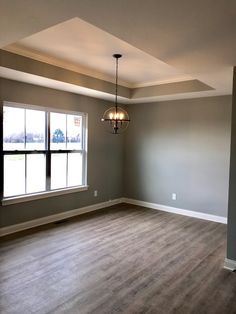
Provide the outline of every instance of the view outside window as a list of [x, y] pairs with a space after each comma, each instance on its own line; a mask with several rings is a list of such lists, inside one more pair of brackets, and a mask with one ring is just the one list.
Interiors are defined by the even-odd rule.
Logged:
[[81, 150], [82, 123], [82, 117], [80, 116], [66, 114], [58, 113], [51, 113], [50, 123], [51, 137], [51, 145], [50, 143], [51, 150], [67, 149], [70, 150]]
[[25, 116], [26, 138], [26, 149], [29, 150], [43, 150], [46, 148], [45, 145], [45, 134], [46, 128], [45, 113], [44, 111], [30, 110], [26, 109], [28, 110], [25, 110], [26, 118]]
[[[50, 113], [50, 132], [51, 136], [50, 143], [50, 148], [53, 152], [51, 156], [51, 189], [55, 189], [75, 186], [82, 185], [82, 169], [83, 171], [81, 153], [76, 152], [82, 150], [82, 117], [77, 115], [73, 115], [61, 113]], [[64, 150], [68, 152], [65, 154], [60, 152]]]
[[4, 105], [3, 112], [3, 118], [4, 116], [3, 123], [3, 149], [6, 150], [21, 150], [25, 148], [25, 109], [18, 108], [6, 107]]
[[68, 186], [71, 186], [82, 185], [82, 161], [83, 163], [82, 157], [82, 153], [69, 153], [68, 156]]
[[[83, 179], [85, 168], [85, 153], [83, 135], [83, 116], [68, 113], [50, 112], [43, 110], [37, 110], [7, 106], [3, 107], [3, 142], [4, 164], [4, 197], [8, 197], [53, 190], [84, 185]], [[48, 138], [48, 129], [49, 125], [50, 138]]]
[[16, 195], [20, 195], [25, 193], [25, 155], [5, 155], [4, 158], [4, 196], [6, 197]]
[[30, 110], [21, 108], [9, 107], [4, 106], [4, 121], [3, 126], [4, 150], [22, 150], [26, 149], [33, 150], [45, 150], [45, 112], [36, 110]]
[[67, 149], [66, 148], [66, 114], [58, 113], [51, 113], [50, 116], [50, 129], [51, 139], [50, 144], [51, 150]]
[[47, 190], [46, 189], [46, 161], [45, 154], [29, 154], [31, 155], [26, 155], [27, 160], [26, 164], [27, 168], [26, 169], [26, 193], [33, 193], [43, 191]]
[[71, 115], [67, 115], [67, 149], [74, 150], [81, 150], [82, 147], [81, 147], [82, 125], [82, 118], [81, 116]]
[[52, 189], [65, 188], [67, 185], [67, 154], [65, 153], [61, 153], [59, 154], [52, 154], [51, 157], [51, 187]]

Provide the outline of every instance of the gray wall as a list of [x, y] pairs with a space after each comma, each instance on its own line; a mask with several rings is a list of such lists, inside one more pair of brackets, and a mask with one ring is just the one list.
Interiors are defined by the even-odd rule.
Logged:
[[[186, 100], [171, 101], [156, 103], [129, 105], [129, 111], [131, 122], [125, 138], [125, 196], [144, 201], [222, 216], [227, 217], [230, 144], [231, 96], [221, 96]], [[172, 193], [177, 193], [177, 200], [173, 201], [171, 197]]]
[[[65, 92], [4, 79], [0, 79], [1, 86], [0, 95], [0, 100], [12, 101], [21, 103], [65, 109], [84, 112], [88, 112], [88, 177], [89, 191], [74, 193], [56, 197], [52, 197], [35, 201], [0, 207], [0, 214], [1, 226], [5, 226], [18, 223], [37, 218], [84, 206], [117, 198], [123, 196], [123, 177], [122, 173], [123, 167], [123, 136], [115, 136], [105, 132], [100, 120], [103, 113], [111, 104], [109, 102]], [[98, 190], [98, 196], [96, 199], [93, 195], [93, 190]]]
[[232, 113], [232, 123], [231, 144], [231, 148], [230, 171], [229, 192], [229, 196], [228, 219], [228, 235], [227, 254], [227, 258], [231, 259], [236, 261], [236, 66], [234, 69], [233, 90]]
[[[9, 52], [8, 51], [0, 50], [0, 66], [8, 69], [12, 69], [18, 71], [23, 72], [22, 76], [24, 76], [26, 73], [42, 77], [46, 77], [47, 79], [51, 79], [79, 86], [96, 90], [110, 94], [113, 94], [115, 87], [114, 83], [91, 77], [83, 74], [49, 64], [26, 57]], [[130, 89], [126, 87], [120, 85], [118, 89], [119, 95], [125, 97], [130, 97]]]
[[[83, 111], [88, 113], [89, 124], [88, 155], [88, 178], [89, 190], [87, 191], [18, 204], [0, 207], [0, 214], [1, 226], [6, 226], [84, 206], [124, 196], [145, 201], [223, 216], [227, 216], [229, 168], [230, 139], [231, 97], [225, 96], [144, 104], [129, 105], [128, 109], [131, 117], [131, 123], [124, 136], [116, 136], [106, 133], [100, 121], [101, 114], [112, 104], [106, 101], [9, 80], [1, 79], [0, 100], [11, 101], [63, 109]], [[177, 201], [171, 201], [171, 193], [177, 193]], [[95, 199], [93, 195], [93, 190], [98, 190], [99, 194]], [[230, 237], [235, 239], [235, 233], [230, 233]]]

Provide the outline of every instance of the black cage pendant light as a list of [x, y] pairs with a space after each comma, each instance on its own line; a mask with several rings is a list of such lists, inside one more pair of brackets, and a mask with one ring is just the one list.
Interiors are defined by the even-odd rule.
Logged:
[[116, 60], [116, 68], [115, 97], [115, 106], [110, 108], [109, 109], [105, 111], [101, 120], [105, 124], [106, 128], [110, 133], [115, 134], [119, 134], [126, 130], [128, 126], [130, 121], [128, 113], [123, 109], [119, 107], [118, 106], [117, 100], [118, 94], [118, 59], [122, 57], [122, 55], [120, 54], [114, 54], [113, 56]]

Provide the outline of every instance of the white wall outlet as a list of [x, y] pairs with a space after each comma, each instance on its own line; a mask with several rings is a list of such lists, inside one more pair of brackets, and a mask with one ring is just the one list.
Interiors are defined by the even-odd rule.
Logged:
[[177, 194], [176, 193], [172, 193], [172, 200], [176, 200], [177, 198]]
[[98, 191], [96, 190], [94, 190], [94, 197], [97, 197], [98, 195]]

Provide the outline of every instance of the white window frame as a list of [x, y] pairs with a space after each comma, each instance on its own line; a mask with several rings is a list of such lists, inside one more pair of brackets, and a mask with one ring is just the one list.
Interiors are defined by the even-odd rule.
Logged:
[[[41, 192], [25, 194], [15, 196], [7, 197], [2, 197], [2, 205], [7, 205], [24, 202], [55, 196], [71, 193], [88, 190], [87, 179], [87, 159], [88, 151], [87, 153], [88, 141], [88, 117], [87, 113], [68, 110], [39, 106], [25, 104], [12, 102], [4, 101], [2, 105], [5, 106], [20, 108], [26, 109], [30, 109], [44, 111], [49, 115], [52, 113], [59, 113], [77, 115], [82, 116], [82, 140], [83, 146], [81, 150], [79, 150], [82, 154], [82, 162], [83, 166], [82, 173], [82, 185], [72, 187], [68, 187], [57, 189], [49, 190], [49, 189]], [[46, 139], [47, 140], [49, 136], [47, 132]], [[2, 146], [3, 156], [4, 161], [4, 152]], [[48, 151], [48, 147], [44, 152]], [[15, 151], [12, 151], [12, 155], [13, 155]], [[4, 169], [3, 165], [1, 169]], [[48, 125], [45, 126], [48, 127]], [[24, 151], [27, 152], [27, 150]]]

